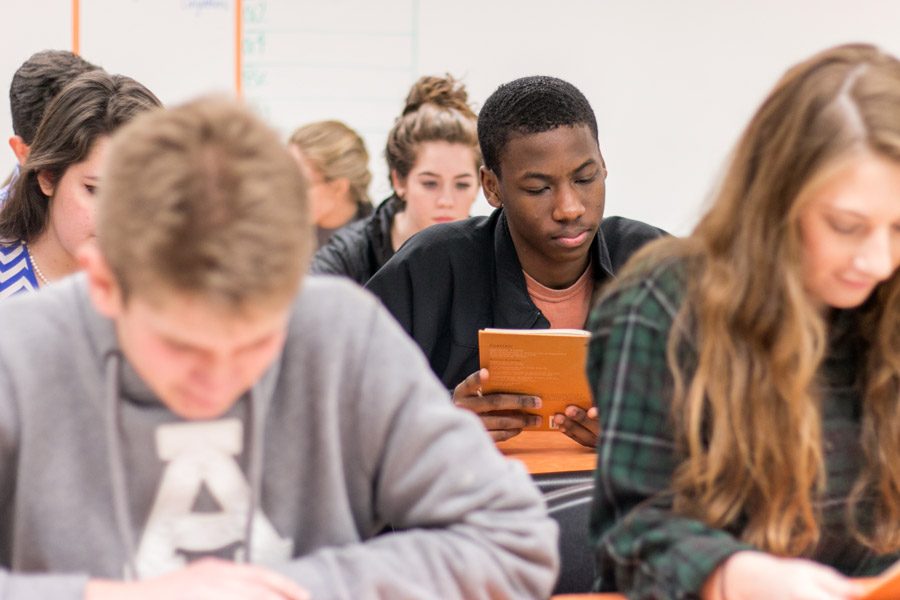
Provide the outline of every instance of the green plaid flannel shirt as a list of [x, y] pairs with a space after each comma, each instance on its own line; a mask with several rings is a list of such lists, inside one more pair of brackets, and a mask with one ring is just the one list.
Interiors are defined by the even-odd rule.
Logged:
[[[704, 582], [720, 563], [735, 552], [752, 547], [738, 540], [739, 526], [730, 531], [712, 528], [697, 520], [673, 514], [668, 489], [673, 472], [682, 459], [675, 448], [669, 411], [672, 380], [666, 361], [667, 339], [684, 294], [684, 268], [680, 263], [668, 260], [623, 286], [595, 307], [588, 324], [592, 332], [588, 361], [588, 373], [603, 427], [599, 441], [591, 531], [598, 557], [596, 591], [619, 591], [634, 599], [697, 599]], [[824, 448], [826, 465], [826, 490], [817, 503], [821, 514], [822, 540], [810, 557], [855, 577], [876, 574], [897, 559], [897, 555], [876, 556], [853, 540], [846, 528], [846, 501], [863, 457], [859, 442], [860, 394], [855, 383], [861, 354], [859, 346], [834, 343], [822, 370]]]

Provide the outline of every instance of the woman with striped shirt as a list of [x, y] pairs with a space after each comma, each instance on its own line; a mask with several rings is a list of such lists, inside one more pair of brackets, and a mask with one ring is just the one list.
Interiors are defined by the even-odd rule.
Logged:
[[110, 135], [120, 126], [142, 111], [160, 106], [159, 100], [144, 86], [128, 77], [94, 70], [79, 76], [66, 86], [48, 107], [35, 136], [30, 153], [8, 201], [0, 213], [0, 285], [0, 299], [19, 293], [31, 291], [78, 270], [77, 249], [93, 236], [94, 192], [100, 181], [100, 173]]

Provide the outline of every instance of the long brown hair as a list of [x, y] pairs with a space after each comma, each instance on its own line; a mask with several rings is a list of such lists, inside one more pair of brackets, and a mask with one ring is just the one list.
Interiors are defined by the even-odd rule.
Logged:
[[160, 102], [153, 93], [136, 81], [126, 76], [109, 74], [99, 69], [83, 74], [72, 80], [49, 105], [39, 125], [27, 160], [7, 202], [0, 214], [0, 238], [10, 241], [19, 240], [32, 241], [43, 232], [49, 217], [49, 199], [39, 186], [38, 175], [44, 172], [54, 184], [62, 178], [69, 166], [86, 160], [97, 138], [111, 134], [120, 126], [142, 111], [160, 106]]
[[[872, 46], [857, 44], [831, 48], [789, 69], [763, 103], [740, 138], [711, 207], [688, 238], [658, 242], [636, 256], [629, 271], [676, 256], [685, 261], [690, 275], [682, 308], [668, 338], [668, 361], [674, 380], [672, 412], [677, 443], [686, 456], [672, 481], [676, 512], [698, 518], [715, 527], [740, 528], [742, 539], [774, 554], [797, 556], [810, 551], [821, 538], [816, 498], [825, 484], [818, 374], [829, 344], [825, 317], [807, 295], [802, 282], [798, 208], [803, 204], [803, 191], [827, 169], [854, 152], [867, 151], [900, 163], [900, 61]], [[868, 464], [856, 482], [849, 509], [853, 532], [862, 543], [881, 552], [900, 547], [900, 275], [895, 274], [877, 287], [860, 320], [860, 336], [868, 342], [861, 437]], [[878, 527], [862, 527], [856, 516], [863, 501]]]

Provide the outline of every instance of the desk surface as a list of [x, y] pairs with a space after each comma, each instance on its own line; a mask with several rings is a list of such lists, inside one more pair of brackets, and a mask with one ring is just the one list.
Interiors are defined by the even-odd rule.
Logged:
[[554, 595], [550, 600], [626, 600], [626, 597], [622, 595], [613, 593], [590, 593], [586, 594], [568, 594]]
[[498, 449], [506, 456], [522, 461], [531, 475], [561, 472], [582, 471], [593, 471], [596, 464], [596, 450], [583, 446], [558, 431], [526, 431], [511, 439], [497, 444]]
[[625, 596], [621, 594], [558, 594], [549, 600], [625, 600]]

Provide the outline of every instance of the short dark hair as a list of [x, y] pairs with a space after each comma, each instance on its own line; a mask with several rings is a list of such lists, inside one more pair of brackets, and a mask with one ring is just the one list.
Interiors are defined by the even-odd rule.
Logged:
[[48, 104], [62, 89], [67, 84], [80, 74], [100, 68], [69, 51], [55, 50], [44, 50], [34, 54], [24, 62], [14, 74], [10, 87], [10, 107], [14, 133], [22, 138], [25, 143], [30, 145], [34, 139], [38, 126]]
[[539, 133], [565, 126], [588, 125], [595, 139], [599, 138], [595, 115], [587, 99], [575, 86], [558, 78], [546, 76], [530, 76], [520, 78], [500, 86], [485, 102], [480, 111], [477, 125], [479, 141], [485, 166], [499, 176], [500, 172], [500, 157], [512, 133], [525, 134]]

